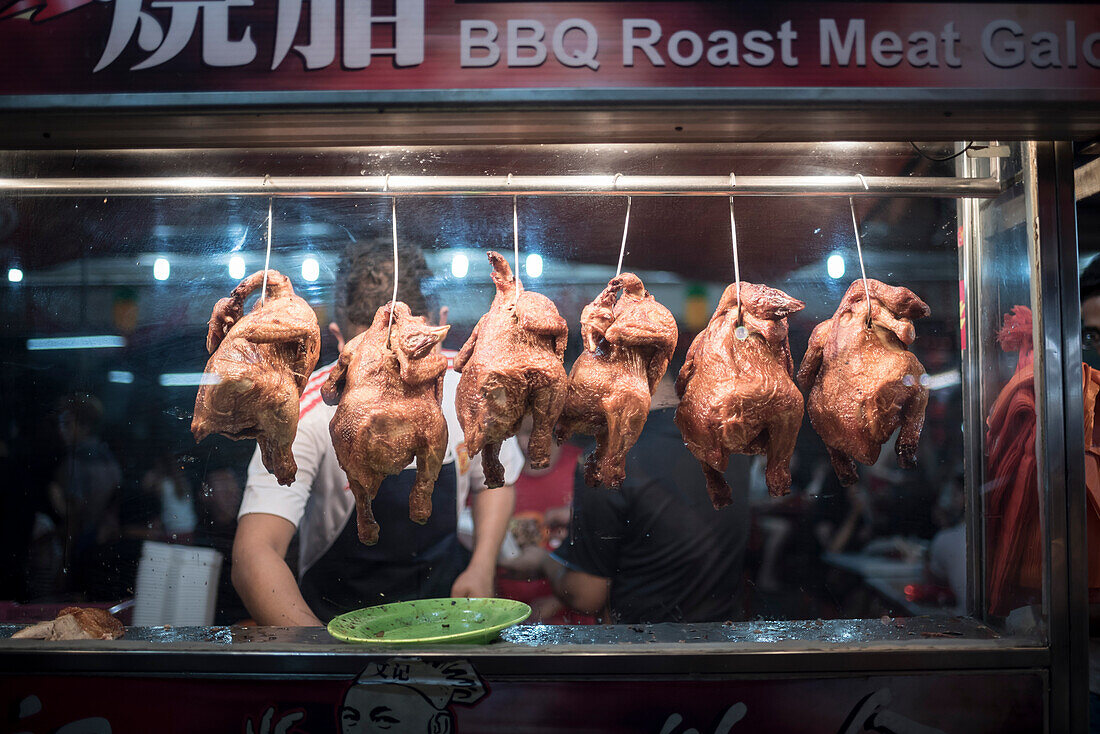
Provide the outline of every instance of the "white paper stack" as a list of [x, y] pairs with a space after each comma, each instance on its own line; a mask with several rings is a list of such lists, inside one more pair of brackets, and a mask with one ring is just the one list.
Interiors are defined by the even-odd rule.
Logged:
[[213, 623], [220, 571], [223, 559], [222, 554], [214, 549], [146, 541], [143, 545], [136, 582], [133, 626], [207, 626]]

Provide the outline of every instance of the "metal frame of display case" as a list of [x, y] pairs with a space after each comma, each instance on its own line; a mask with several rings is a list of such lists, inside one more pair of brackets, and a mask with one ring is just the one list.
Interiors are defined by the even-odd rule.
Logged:
[[[1084, 732], [1087, 694], [1087, 637], [1085, 511], [1081, 367], [1072, 148], [1069, 142], [1037, 142], [1024, 144], [1035, 165], [1027, 187], [1031, 241], [1033, 302], [1043, 348], [1035, 352], [1041, 488], [1045, 499], [1048, 612], [1047, 643], [1026, 639], [931, 639], [901, 644], [885, 635], [842, 648], [806, 638], [768, 643], [720, 636], [721, 630], [673, 626], [668, 633], [691, 641], [623, 645], [621, 628], [580, 641], [548, 637], [546, 643], [528, 648], [429, 648], [415, 650], [420, 657], [467, 657], [485, 674], [505, 676], [654, 677], [666, 676], [719, 677], [849, 676], [878, 673], [953, 671], [1016, 671], [1036, 673], [1048, 683], [1049, 730]], [[364, 654], [387, 654], [386, 649], [327, 646], [321, 638], [285, 633], [272, 644], [225, 644], [181, 635], [107, 648], [75, 643], [49, 649], [0, 646], [0, 672], [115, 675], [203, 675], [213, 677], [346, 677], [359, 671]], [[940, 96], [924, 99], [910, 90], [907, 105], [927, 112], [913, 128], [907, 128], [898, 112], [887, 112], [889, 94], [878, 94], [875, 116], [839, 130], [869, 140], [927, 135], [941, 139], [968, 138], [977, 133], [988, 112], [935, 126], [933, 117], [942, 106], [964, 108], [967, 95], [938, 91]], [[60, 113], [75, 102], [69, 98], [32, 101], [15, 99], [0, 105], [0, 121], [24, 120], [31, 128], [0, 132], [0, 146], [29, 147], [28, 134], [42, 120], [77, 120], [89, 110]], [[660, 92], [661, 124], [684, 112], [667, 106], [675, 102], [705, 104], [701, 127], [715, 140], [744, 134], [743, 128], [720, 120], [729, 96], [710, 99], [697, 90], [686, 90], [683, 101], [672, 90]], [[646, 136], [656, 123], [630, 123], [638, 108], [603, 112], [617, 124], [605, 137], [619, 140], [627, 129], [644, 140], [658, 142], [674, 137], [672, 131]], [[276, 116], [225, 134], [220, 140], [295, 139]], [[569, 137], [569, 132], [539, 127], [540, 111], [516, 112], [520, 102], [545, 102], [511, 91], [495, 103], [507, 106], [511, 117], [541, 129], [540, 139]], [[784, 89], [787, 106], [761, 112], [776, 117], [830, 100], [827, 90], [799, 94]], [[93, 118], [90, 126], [69, 132], [109, 147], [119, 122]], [[1052, 130], [1037, 114], [1013, 124], [1006, 115], [997, 116], [990, 128], [998, 133]], [[153, 100], [157, 95], [111, 98], [114, 106], [192, 104], [184, 94]], [[768, 136], [807, 140], [815, 135], [804, 119], [792, 126], [767, 132]], [[315, 126], [344, 125], [348, 118], [316, 111], [303, 113]], [[1085, 116], [1055, 130], [1064, 133], [1096, 128], [1095, 119]], [[1035, 100], [1015, 99], [1014, 109], [1040, 110]], [[39, 148], [61, 145], [72, 138], [61, 134], [56, 141], [37, 140]], [[822, 114], [843, 115], [846, 106], [833, 102]], [[984, 425], [984, 416], [977, 415], [968, 401], [970, 425]], [[615, 94], [602, 90], [594, 97], [607, 104]], [[799, 629], [797, 623], [778, 624], [777, 632]], [[601, 112], [581, 105], [579, 114], [590, 117]], [[497, 139], [511, 139], [516, 130], [497, 131]], [[641, 104], [635, 92], [619, 104]], [[144, 140], [159, 140], [163, 132], [149, 131]], [[587, 96], [578, 92], [568, 98], [579, 105]], [[140, 135], [126, 143], [139, 148], [144, 142]], [[492, 132], [481, 131], [477, 140], [493, 140]], [[411, 116], [431, 115], [431, 111], [405, 111]], [[963, 277], [976, 256], [968, 254]], [[8, 193], [26, 190], [15, 184]], [[1087, 109], [1098, 110], [1096, 98]], [[860, 104], [856, 94], [848, 105]]]

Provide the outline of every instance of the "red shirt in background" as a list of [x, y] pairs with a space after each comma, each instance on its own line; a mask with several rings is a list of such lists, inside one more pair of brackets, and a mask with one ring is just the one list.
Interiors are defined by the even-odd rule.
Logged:
[[[563, 445], [553, 466], [545, 474], [529, 475], [525, 470], [516, 482], [516, 502], [515, 517], [535, 520], [540, 528], [546, 528], [542, 535], [543, 546], [548, 550], [553, 550], [561, 537], [555, 537], [544, 524], [545, 513], [551, 509], [570, 506], [573, 498], [573, 481], [583, 450], [569, 443]], [[530, 622], [549, 624], [594, 624], [596, 618], [572, 610], [557, 602], [550, 584], [546, 579], [524, 580], [510, 578], [498, 571], [496, 582], [497, 592], [501, 597], [521, 601], [530, 605], [534, 611]]]

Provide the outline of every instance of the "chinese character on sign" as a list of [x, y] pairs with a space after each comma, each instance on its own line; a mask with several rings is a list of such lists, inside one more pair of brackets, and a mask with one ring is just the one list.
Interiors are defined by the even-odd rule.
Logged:
[[[151, 55], [130, 70], [152, 69], [173, 59], [189, 44], [202, 17], [202, 60], [207, 66], [218, 67], [244, 66], [256, 60], [257, 48], [252, 36], [252, 26], [245, 24], [237, 37], [230, 37], [230, 11], [253, 6], [254, 0], [151, 0], [149, 9], [170, 11], [166, 22], [143, 8], [144, 0], [103, 0], [114, 4], [114, 14], [106, 47], [94, 70], [98, 72], [116, 61], [136, 37], [138, 47]], [[392, 55], [397, 66], [413, 66], [422, 63], [424, 56], [424, 0], [395, 0], [393, 15], [373, 15], [372, 0], [342, 0], [343, 16], [342, 39], [342, 65], [348, 69], [366, 69], [374, 55]], [[309, 0], [308, 44], [293, 44], [302, 24], [302, 0], [278, 0], [272, 69], [278, 68], [291, 50], [300, 55], [307, 70], [322, 69], [336, 61], [336, 0]], [[393, 27], [393, 48], [375, 48], [372, 41], [373, 26], [390, 23]], [[240, 18], [235, 14], [235, 28], [241, 27]]]
[[114, 0], [114, 14], [106, 48], [94, 71], [99, 71], [115, 61], [137, 33], [138, 47], [153, 54], [131, 69], [138, 70], [155, 67], [175, 58], [188, 44], [195, 30], [200, 13], [203, 17], [202, 54], [204, 63], [210, 66], [221, 67], [246, 65], [256, 58], [256, 46], [251, 37], [251, 28], [246, 26], [240, 39], [229, 38], [229, 8], [253, 6], [253, 0], [152, 0], [152, 9], [171, 9], [167, 31], [157, 19], [142, 9], [142, 0]]

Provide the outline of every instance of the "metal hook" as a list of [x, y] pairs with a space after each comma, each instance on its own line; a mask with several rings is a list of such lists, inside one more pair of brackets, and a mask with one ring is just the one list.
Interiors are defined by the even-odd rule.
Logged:
[[627, 195], [628, 200], [620, 249], [616, 272], [617, 278], [621, 273], [629, 227], [632, 202], [632, 196]]
[[[386, 347], [390, 348], [393, 320], [393, 316], [398, 290], [399, 259], [398, 250], [397, 232], [396, 209], [396, 196], [391, 197], [391, 214], [393, 257], [393, 288], [390, 306], [387, 328]], [[386, 186], [388, 187], [388, 173]]]
[[[871, 311], [871, 299], [862, 250], [861, 238], [854, 203], [854, 198], [850, 194], [849, 199], [850, 209], [854, 233], [857, 249], [857, 254], [861, 271], [861, 277], [865, 292], [865, 299], [867, 304], [866, 323], [869, 329], [873, 326]], [[862, 184], [865, 190], [870, 190], [865, 178], [862, 174], [855, 174]]]
[[736, 175], [731, 171], [730, 176], [731, 193], [729, 199], [731, 230], [732, 249], [735, 271], [735, 283], [738, 313], [737, 319], [738, 325], [735, 331], [735, 336], [740, 339], [747, 338], [747, 332], [742, 325], [743, 317], [741, 305], [741, 282], [739, 270], [739, 259], [734, 207], [734, 197], [731, 190], [736, 187]]
[[266, 293], [272, 243], [273, 200], [269, 196], [269, 206], [267, 228], [267, 238], [264, 271], [261, 293], [261, 309], [266, 304]]

